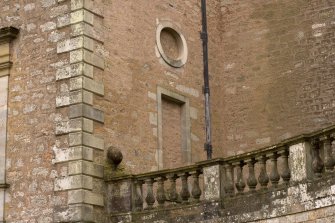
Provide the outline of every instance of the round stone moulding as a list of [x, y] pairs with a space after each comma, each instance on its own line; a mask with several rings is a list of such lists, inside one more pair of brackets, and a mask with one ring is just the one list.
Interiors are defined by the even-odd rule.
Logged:
[[173, 67], [179, 68], [183, 66], [187, 61], [188, 54], [188, 50], [186, 40], [177, 27], [170, 22], [162, 22], [157, 26], [156, 38], [156, 42], [158, 50], [161, 56], [166, 63]]

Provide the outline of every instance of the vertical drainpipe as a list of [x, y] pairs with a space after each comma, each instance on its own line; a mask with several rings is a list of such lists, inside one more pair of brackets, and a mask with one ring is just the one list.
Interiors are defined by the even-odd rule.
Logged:
[[209, 83], [208, 62], [208, 44], [207, 23], [206, 0], [201, 0], [202, 22], [202, 28], [201, 37], [203, 44], [203, 65], [204, 85], [205, 107], [205, 119], [206, 137], [206, 141], [204, 147], [207, 153], [207, 158], [208, 160], [212, 159], [212, 152], [211, 131], [211, 124], [210, 103], [210, 92]]

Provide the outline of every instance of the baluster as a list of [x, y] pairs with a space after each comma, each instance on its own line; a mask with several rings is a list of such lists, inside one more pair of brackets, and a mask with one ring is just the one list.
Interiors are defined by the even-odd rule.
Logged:
[[141, 211], [143, 208], [143, 202], [142, 191], [142, 187], [143, 181], [139, 180], [136, 180], [135, 183], [134, 200], [134, 207], [135, 205], [134, 210], [137, 211]]
[[147, 205], [147, 209], [152, 209], [155, 202], [155, 199], [153, 191], [153, 186], [154, 180], [152, 178], [144, 180], [146, 185], [147, 185], [147, 195], [145, 200], [146, 200]]
[[182, 188], [180, 192], [180, 197], [182, 198], [182, 202], [185, 203], [187, 203], [190, 197], [190, 193], [189, 191], [188, 184], [187, 180], [188, 180], [189, 175], [187, 172], [179, 175], [181, 179], [182, 184]]
[[174, 174], [170, 174], [172, 175], [168, 175], [167, 178], [169, 179], [170, 183], [169, 193], [168, 193], [169, 195], [169, 199], [170, 201], [175, 203], [176, 201], [177, 203], [178, 197], [176, 186], [176, 180], [178, 177]]
[[255, 191], [255, 189], [257, 185], [257, 183], [258, 183], [256, 178], [255, 175], [254, 164], [255, 166], [256, 160], [253, 158], [251, 159], [246, 160], [248, 167], [249, 171], [249, 175], [247, 181], [248, 186], [250, 190], [251, 191]]
[[226, 193], [227, 194], [232, 196], [233, 194], [234, 196], [234, 192], [233, 175], [233, 168], [231, 164], [227, 164], [225, 165], [226, 175], [226, 180], [224, 188]]
[[164, 185], [164, 181], [167, 179], [164, 177], [160, 177], [158, 178], [157, 179], [157, 183], [158, 183], [156, 199], [159, 205], [159, 207], [163, 207], [166, 200]]
[[283, 163], [283, 171], [281, 172], [281, 176], [285, 184], [288, 185], [291, 177], [291, 173], [289, 168], [288, 159], [289, 155], [289, 151], [287, 147], [284, 147], [284, 149], [278, 152], [281, 156], [282, 157], [284, 162]]
[[262, 188], [265, 189], [267, 188], [269, 181], [269, 179], [266, 168], [266, 162], [268, 158], [264, 155], [258, 158], [261, 166], [260, 173], [258, 179], [259, 182]]
[[277, 162], [277, 158], [279, 157], [277, 153], [278, 152], [273, 152], [273, 153], [269, 155], [271, 161], [272, 167], [271, 165], [271, 170], [270, 177], [269, 177], [273, 187], [277, 187], [278, 184], [280, 179], [280, 176], [278, 172]]
[[312, 168], [314, 173], [317, 178], [320, 178], [322, 176], [322, 172], [324, 165], [322, 160], [320, 156], [320, 151], [319, 139], [313, 139], [311, 143], [312, 147], [312, 149], [314, 153], [312, 164]]
[[243, 161], [240, 161], [236, 163], [233, 163], [234, 168], [235, 166], [236, 172], [236, 181], [235, 186], [238, 192], [238, 194], [242, 194], [244, 190], [246, 185], [243, 178], [243, 168], [244, 164]]
[[201, 194], [202, 194], [202, 192], [199, 185], [199, 179], [200, 171], [193, 171], [195, 172], [191, 172], [192, 178], [193, 176], [193, 180], [192, 193], [191, 191], [192, 196], [196, 202], [199, 202]]
[[324, 135], [319, 139], [323, 142], [324, 150], [324, 163], [325, 169], [327, 172], [331, 172], [334, 168], [334, 160], [332, 156], [332, 154], [331, 141], [329, 136]]

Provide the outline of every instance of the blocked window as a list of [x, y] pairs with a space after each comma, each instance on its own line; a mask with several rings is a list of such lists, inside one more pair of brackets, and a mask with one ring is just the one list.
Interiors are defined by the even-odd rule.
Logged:
[[191, 153], [190, 130], [189, 101], [186, 97], [162, 88], [158, 88], [158, 153], [159, 169], [174, 168], [187, 165], [191, 163]]

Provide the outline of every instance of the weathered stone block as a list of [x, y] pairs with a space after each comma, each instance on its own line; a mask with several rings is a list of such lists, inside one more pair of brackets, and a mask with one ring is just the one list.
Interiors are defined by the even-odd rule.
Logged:
[[204, 199], [207, 200], [218, 200], [222, 198], [223, 194], [223, 184], [222, 179], [223, 173], [222, 166], [220, 165], [217, 165], [213, 166], [203, 168], [204, 184], [203, 188], [204, 192]]
[[80, 146], [76, 146], [78, 147], [72, 147], [64, 149], [56, 148], [53, 149], [55, 156], [54, 163], [59, 163], [71, 161], [76, 160], [84, 160], [93, 161], [93, 149], [91, 148]]
[[84, 103], [91, 105], [93, 104], [93, 94], [90, 92], [83, 90], [75, 90], [77, 91], [65, 92], [61, 94], [56, 97], [56, 105], [57, 107], [61, 107], [75, 104]]
[[101, 194], [97, 194], [87, 190], [72, 190], [68, 192], [68, 203], [71, 204], [75, 204], [82, 203], [95, 205], [100, 206], [104, 206], [103, 196]]
[[104, 114], [103, 112], [88, 105], [84, 104], [79, 104], [75, 105], [71, 105], [70, 107], [70, 111], [69, 116], [71, 118], [84, 117], [88, 119], [103, 123], [104, 121]]
[[7, 68], [0, 69], [0, 77], [7, 76], [9, 76], [10, 72], [9, 71], [9, 67]]
[[98, 83], [95, 81], [91, 79], [84, 77], [83, 78], [83, 88], [96, 94], [103, 96], [104, 94], [104, 85], [102, 83]]
[[93, 181], [92, 177], [83, 175], [73, 175], [75, 176], [70, 176], [62, 178], [57, 179], [55, 180], [54, 189], [56, 191], [60, 191], [78, 189], [93, 189]]
[[132, 210], [132, 202], [133, 198], [132, 195], [133, 187], [133, 183], [131, 179], [127, 179], [117, 182], [113, 183], [109, 183], [107, 189], [107, 196], [111, 199], [108, 199], [107, 204], [107, 209], [109, 213], [126, 212], [128, 212]]
[[92, 12], [97, 15], [102, 16], [102, 9], [99, 7], [97, 7], [97, 3], [96, 5], [93, 0], [72, 0], [71, 3], [71, 10], [76, 11], [74, 10], [82, 9], [86, 9]]
[[4, 61], [3, 59], [0, 59], [0, 63], [9, 61], [9, 43], [4, 43], [0, 44], [0, 58], [8, 58]]
[[80, 161], [81, 160], [77, 161], [71, 162], [69, 164], [69, 175], [73, 175], [80, 174], [89, 175], [94, 177], [103, 178], [104, 171], [104, 167], [101, 165], [96, 164], [92, 162], [84, 161]]
[[289, 147], [289, 163], [291, 174], [291, 181], [293, 182], [297, 182], [305, 180], [311, 178], [313, 173], [312, 170], [311, 163], [312, 165], [312, 158], [310, 144], [306, 142], [302, 142], [297, 144], [296, 144]]
[[75, 90], [83, 88], [84, 89], [88, 91], [90, 91], [98, 95], [104, 96], [104, 85], [93, 80], [89, 78], [85, 77], [77, 77], [75, 78], [71, 78], [70, 83], [70, 90]]
[[64, 14], [66, 15], [62, 15], [58, 17], [57, 18], [57, 27], [60, 28], [67, 26], [71, 24], [71, 18], [70, 14]]
[[56, 72], [56, 80], [61, 80], [83, 75], [89, 77], [89, 78], [93, 78], [93, 66], [86, 63], [83, 63], [79, 62], [81, 63], [71, 64], [71, 65], [59, 68]]
[[91, 52], [84, 49], [78, 49], [80, 50], [71, 51], [70, 54], [70, 63], [86, 62], [98, 68], [103, 69], [104, 69], [105, 64], [104, 59], [98, 56]]
[[73, 50], [78, 49], [83, 47], [83, 37], [77, 37], [75, 38], [74, 38], [62, 41], [63, 42], [58, 42], [57, 47], [57, 53], [61, 53], [68, 52]]
[[55, 210], [54, 219], [55, 222], [92, 222], [94, 218], [93, 213], [94, 213], [93, 209], [94, 210], [92, 205], [80, 204], [82, 205], [69, 205], [69, 207], [63, 208], [59, 208]]
[[62, 41], [57, 44], [57, 53], [61, 53], [68, 52], [81, 48], [84, 48], [88, 50], [93, 51], [93, 44], [94, 44], [92, 39], [87, 37], [81, 36]]
[[71, 31], [72, 29], [71, 36], [74, 36], [72, 37], [83, 35], [95, 40], [100, 41], [98, 42], [103, 42], [103, 39], [101, 33], [92, 26], [86, 23], [82, 22], [83, 23], [79, 23], [71, 25]]
[[94, 19], [94, 15], [90, 12], [84, 9], [80, 9], [80, 10], [75, 11], [71, 13], [70, 19], [70, 23], [73, 24], [80, 22], [85, 22], [89, 24], [93, 25]]
[[79, 133], [70, 133], [69, 136], [69, 142], [70, 146], [78, 146], [82, 145], [98, 149], [103, 150], [104, 148], [104, 140], [96, 137], [94, 135], [87, 133], [83, 132]]

